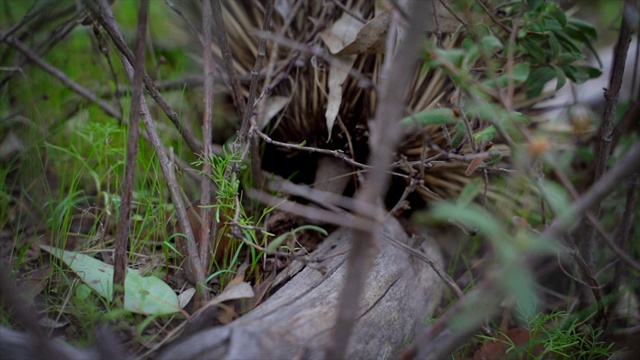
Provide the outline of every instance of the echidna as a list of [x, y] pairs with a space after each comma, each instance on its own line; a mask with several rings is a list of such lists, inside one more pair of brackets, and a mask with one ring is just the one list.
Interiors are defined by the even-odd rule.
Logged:
[[[386, 32], [393, 3], [364, 0], [330, 1], [302, 0], [298, 1], [277, 1], [271, 22], [273, 31], [268, 37], [264, 71], [271, 82], [266, 85], [263, 73], [261, 78], [262, 88], [269, 88], [263, 99], [272, 114], [263, 130], [273, 139], [281, 142], [342, 151], [359, 163], [365, 163], [368, 153], [367, 130], [376, 108], [376, 92], [363, 78], [376, 85], [382, 65]], [[482, 115], [467, 119], [461, 100], [464, 91], [459, 91], [444, 67], [416, 68], [413, 83], [398, 85], [399, 91], [409, 88], [410, 96], [406, 111], [407, 135], [398, 150], [395, 172], [405, 175], [396, 179], [402, 191], [411, 178], [423, 180], [415, 189], [423, 200], [450, 198], [459, 192], [472, 175], [482, 172], [475, 169], [485, 168], [490, 156], [466, 156], [491, 151], [497, 157], [509, 155], [508, 147], [500, 143], [500, 137], [494, 134], [485, 140], [481, 135], [490, 125]], [[478, 40], [480, 35], [470, 30], [464, 19], [466, 14], [473, 14], [473, 22], [482, 24], [486, 32], [506, 42], [510, 35], [506, 25], [498, 23], [505, 10], [485, 1], [456, 4], [455, 14], [450, 13], [451, 8], [436, 1], [433, 14], [425, 14], [425, 22], [432, 22], [426, 40], [432, 44], [432, 55], [437, 53], [436, 49], [445, 50], [463, 46], [464, 39]], [[262, 33], [265, 1], [222, 1], [225, 26], [232, 49], [237, 73], [248, 76], [254, 64], [259, 43], [266, 35]], [[312, 182], [316, 166], [314, 154], [266, 145], [263, 154], [263, 168], [297, 181]], [[490, 56], [478, 56], [472, 66], [478, 74], [489, 74], [486, 69], [506, 69], [506, 56], [491, 56], [492, 65], [484, 63]], [[411, 125], [410, 115], [431, 110], [451, 119], [435, 125], [426, 124]], [[530, 106], [523, 84], [518, 83], [511, 112]], [[346, 74], [340, 63], [347, 65], [351, 72]], [[493, 198], [500, 198], [499, 193], [492, 193]], [[521, 57], [514, 61], [529, 61]], [[426, 53], [424, 66], [429, 61]], [[425, 165], [423, 159], [432, 159]], [[219, 61], [221, 52], [216, 48]]]

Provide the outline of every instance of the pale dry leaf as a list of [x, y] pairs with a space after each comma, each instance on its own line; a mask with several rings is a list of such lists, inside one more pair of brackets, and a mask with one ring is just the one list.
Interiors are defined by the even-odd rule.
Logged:
[[445, 33], [453, 33], [457, 31], [461, 24], [440, 2], [435, 2], [435, 12], [433, 8], [429, 8], [429, 10], [426, 15], [427, 30], [426, 31], [430, 33], [438, 32]]
[[267, 98], [265, 101], [265, 115], [263, 121], [259, 126], [262, 131], [269, 123], [280, 111], [284, 109], [286, 105], [290, 102], [291, 98], [286, 96], [275, 96]]
[[[343, 91], [342, 86], [354, 64], [356, 56], [336, 56], [337, 62], [332, 64], [329, 70], [328, 85], [328, 101], [325, 116], [329, 139], [330, 141], [332, 129], [338, 114], [342, 100], [342, 95]], [[319, 34], [321, 38], [329, 50], [333, 54], [338, 54], [346, 46], [355, 40], [362, 25], [359, 21], [349, 14], [345, 13], [334, 24]]]
[[193, 297], [196, 291], [196, 289], [194, 288], [190, 288], [183, 291], [183, 292], [178, 295], [179, 304], [180, 308], [184, 308], [190, 301]]
[[57, 321], [48, 317], [44, 317], [39, 319], [38, 320], [38, 324], [44, 327], [52, 329], [60, 328], [65, 326], [69, 323], [66, 321]]
[[343, 85], [356, 59], [356, 55], [345, 57], [338, 57], [337, 59], [340, 65], [335, 64], [331, 66], [329, 71], [328, 86], [328, 98], [327, 107], [325, 112], [325, 116], [328, 133], [328, 140], [330, 140], [333, 126], [338, 115], [342, 100], [343, 89]]
[[391, 14], [389, 11], [385, 11], [368, 22], [358, 31], [355, 39], [340, 51], [337, 55], [353, 55], [371, 53], [383, 54], [385, 51], [387, 34], [391, 21]]
[[[343, 13], [343, 15], [333, 24], [319, 34], [322, 40], [332, 54], [337, 54], [349, 44], [353, 42], [356, 38], [358, 33], [362, 26], [362, 23], [349, 14]], [[357, 15], [361, 15], [357, 12], [356, 10]]]

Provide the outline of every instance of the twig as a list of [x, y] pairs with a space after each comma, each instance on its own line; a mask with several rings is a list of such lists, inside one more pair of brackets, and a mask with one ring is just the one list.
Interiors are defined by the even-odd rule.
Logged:
[[340, 1], [336, 0], [331, 0], [334, 4], [344, 12], [358, 21], [363, 24], [367, 24], [367, 20], [362, 17], [358, 14], [350, 10], [343, 4]]
[[[453, 350], [481, 327], [483, 319], [479, 318], [472, 321], [467, 320], [463, 330], [455, 332], [446, 329], [451, 326], [451, 320], [464, 309], [482, 304], [482, 309], [488, 316], [495, 312], [505, 295], [498, 287], [494, 279], [488, 278], [480, 283], [476, 288], [466, 295], [464, 300], [457, 303], [451, 308], [433, 325], [426, 330], [423, 334], [419, 335], [401, 356], [401, 359], [426, 358], [428, 353], [430, 358], [441, 358]], [[637, 170], [637, 165], [640, 161], [640, 142], [636, 142], [624, 159], [619, 162], [585, 193], [579, 200], [574, 203], [566, 214], [555, 219], [551, 225], [542, 233], [542, 237], [553, 238], [558, 238], [570, 229], [578, 218], [583, 215], [598, 201], [615, 189], [622, 180]], [[521, 261], [524, 267], [534, 262], [541, 255], [531, 254], [524, 254]], [[442, 333], [443, 335], [435, 341], [436, 336]]]
[[212, 173], [211, 159], [213, 154], [212, 143], [212, 132], [213, 128], [212, 124], [214, 99], [214, 75], [215, 65], [212, 50], [212, 37], [211, 33], [213, 25], [212, 16], [212, 7], [210, 1], [205, 0], [203, 3], [203, 49], [204, 71], [204, 109], [202, 129], [203, 135], [203, 165], [202, 170], [204, 175], [201, 182], [200, 214], [202, 221], [200, 229], [199, 240], [198, 244], [199, 250], [199, 255], [206, 272], [208, 268], [211, 254], [211, 246], [210, 239], [214, 228], [212, 220], [212, 209], [210, 205], [212, 200], [212, 182], [210, 177]]
[[132, 84], [132, 94], [129, 121], [129, 127], [126, 156], [124, 186], [120, 211], [120, 216], [115, 245], [113, 281], [114, 301], [123, 306], [125, 293], [124, 289], [127, 266], [127, 251], [128, 237], [130, 229], [132, 196], [134, 185], [135, 172], [138, 149], [139, 125], [143, 87], [142, 79], [144, 72], [144, 63], [149, 0], [141, 0], [138, 15], [135, 51], [136, 60], [134, 64]]
[[[186, 126], [180, 121], [178, 113], [169, 106], [159, 92], [150, 76], [145, 72], [143, 79], [147, 89], [154, 100], [172, 122], [191, 150], [195, 153], [201, 153], [202, 147], [200, 143]], [[129, 64], [134, 64], [134, 56], [132, 52], [127, 46], [115, 20], [109, 21], [102, 13], [94, 13], [95, 5], [95, 1], [103, 1], [101, 0], [83, 0], [84, 4], [91, 10], [93, 15], [107, 32], [115, 45], [124, 56]]]
[[[392, 161], [393, 153], [403, 133], [397, 123], [402, 116], [408, 88], [398, 89], [396, 85], [409, 83], [418, 59], [420, 48], [416, 46], [419, 42], [426, 24], [417, 14], [427, 13], [433, 1], [412, 1], [405, 37], [395, 53], [387, 50], [381, 76], [380, 97], [369, 142], [372, 156], [370, 163], [373, 168], [366, 183], [357, 194], [356, 199], [380, 211], [379, 202], [390, 180], [387, 170]], [[355, 231], [353, 238], [354, 242], [350, 251], [347, 262], [348, 270], [338, 309], [335, 329], [326, 352], [326, 358], [333, 359], [344, 358], [351, 333], [357, 316], [361, 293], [374, 256], [374, 249], [381, 240], [381, 219], [375, 218], [375, 225], [366, 230]], [[392, 49], [396, 42], [396, 33], [400, 15], [396, 11], [387, 40], [387, 49]], [[367, 218], [363, 209], [356, 213], [356, 218], [361, 220]]]
[[[266, 39], [261, 39], [259, 45], [253, 69], [251, 71], [251, 78], [248, 98], [241, 116], [242, 119], [240, 128], [238, 132], [237, 137], [233, 144], [233, 152], [236, 153], [242, 149], [246, 149], [241, 151], [241, 155], [237, 162], [234, 162], [228, 170], [233, 172], [229, 175], [225, 169], [225, 178], [230, 181], [232, 177], [237, 177], [240, 170], [241, 163], [245, 160], [246, 154], [252, 151], [251, 162], [254, 179], [258, 184], [262, 184], [261, 173], [261, 163], [260, 154], [257, 148], [258, 144], [252, 146], [253, 138], [251, 131], [252, 127], [252, 118], [254, 115], [253, 111], [255, 106], [258, 86], [258, 81], [264, 58], [266, 49]], [[263, 20], [263, 31], [269, 32], [271, 27], [270, 25], [274, 6], [274, 0], [268, 0]]]
[[[41, 46], [33, 51], [42, 58], [58, 43], [63, 40], [66, 36], [70, 34], [77, 24], [77, 20], [84, 12], [84, 10], [79, 10], [65, 22], [52, 31], [49, 37], [41, 43], [46, 45]], [[7, 83], [17, 72], [12, 72], [0, 80], [0, 88], [3, 88]], [[28, 63], [29, 59], [23, 59], [15, 68], [21, 68]]]
[[[462, 299], [464, 297], [464, 293], [462, 291], [456, 283], [440, 266], [436, 261], [432, 259], [421, 251], [417, 250], [412, 247], [405, 244], [397, 240], [392, 238], [385, 234], [382, 236], [393, 245], [397, 247], [411, 255], [415, 256], [429, 265], [450, 289], [458, 299]], [[424, 236], [414, 235], [415, 236], [424, 240]]]
[[[259, 38], [273, 41], [288, 48], [299, 51], [302, 53], [314, 55], [332, 65], [337, 67], [344, 66], [339, 60], [322, 50], [322, 48], [318, 46], [313, 46], [297, 42], [269, 32], [260, 31], [256, 30], [255, 33]], [[359, 86], [376, 89], [376, 86], [371, 79], [359, 72], [353, 69], [349, 69], [349, 74], [359, 81]], [[289, 65], [292, 66], [293, 62]], [[274, 86], [275, 84], [270, 85]]]
[[487, 14], [495, 24], [499, 26], [506, 32], [510, 34], [511, 34], [512, 30], [514, 32], [518, 32], [514, 29], [514, 30], [508, 29], [510, 28], [505, 25], [504, 25], [486, 5], [482, 0], [476, 0], [476, 3], [480, 5]]
[[[151, 118], [149, 109], [145, 98], [142, 96], [141, 101], [142, 109], [141, 113], [143, 122], [152, 145], [158, 157], [159, 163], [168, 186], [172, 201], [175, 205], [178, 223], [186, 236], [186, 240], [188, 252], [189, 264], [196, 278], [198, 292], [199, 298], [196, 302], [205, 302], [208, 298], [208, 294], [202, 287], [205, 281], [205, 276], [203, 270], [202, 264], [199, 257], [194, 235], [188, 219], [185, 205], [180, 192], [180, 188], [176, 180], [175, 174], [171, 166], [171, 162], [163, 145], [158, 133], [155, 121]], [[113, 14], [105, 0], [86, 0], [85, 3], [94, 16], [98, 17], [103, 24], [108, 24], [114, 33], [113, 37], [121, 39], [121, 35]], [[133, 70], [125, 54], [121, 53], [121, 60], [130, 81], [133, 79]]]
[[208, 0], [212, 2], [213, 19], [215, 23], [215, 33], [222, 56], [222, 63], [227, 75], [227, 80], [231, 89], [231, 95], [240, 119], [244, 119], [243, 112], [245, 108], [245, 102], [242, 95], [238, 76], [233, 64], [233, 57], [225, 29], [220, 0]]
[[[98, 106], [109, 115], [117, 119], [121, 120], [122, 114], [110, 104], [99, 98], [94, 94], [68, 77], [62, 72], [42, 59], [27, 46], [13, 36], [7, 36], [5, 42], [19, 51], [31, 61], [63, 83], [66, 86], [81, 96]], [[0, 37], [4, 36], [4, 33], [0, 32]]]
[[[609, 87], [605, 92], [605, 109], [599, 131], [600, 135], [600, 140], [597, 145], [597, 152], [593, 182], [594, 183], [602, 177], [606, 170], [610, 152], [616, 109], [625, 69], [625, 65], [630, 42], [631, 42], [632, 31], [625, 11], [623, 11], [618, 41], [615, 50]], [[589, 265], [593, 263], [594, 240], [595, 230], [593, 226], [587, 228], [584, 239], [583, 248], [585, 258]], [[596, 218], [600, 217], [601, 204], [598, 200], [593, 207], [593, 212]], [[632, 4], [632, 0], [626, 0], [624, 8]]]
[[[258, 83], [258, 78], [261, 71], [266, 49], [266, 39], [264, 38], [260, 40], [260, 41], [254, 67], [251, 71], [251, 79], [248, 98], [244, 110], [241, 127], [238, 136], [237, 142], [239, 148], [247, 143], [247, 138], [250, 126], [251, 113], [255, 105]], [[270, 24], [274, 6], [274, 0], [269, 0], [266, 5], [266, 9], [263, 21], [263, 32], [270, 32]]]
[[[107, 62], [108, 67], [112, 77], [114, 84], [118, 84], [118, 75], [115, 69], [113, 62], [111, 58], [106, 36], [100, 32], [98, 24], [94, 24], [93, 29], [94, 35], [98, 44], [99, 52], [102, 53]], [[121, 95], [116, 91], [112, 96], [114, 101], [117, 105], [120, 112], [124, 113], [121, 100]]]
[[[193, 74], [191, 75], [187, 75], [181, 78], [177, 78], [169, 80], [157, 82], [156, 87], [158, 91], [163, 91], [182, 90], [185, 88], [191, 88], [202, 87], [204, 84], [204, 80], [201, 74]], [[110, 87], [101, 88], [95, 92], [101, 97], [111, 96], [115, 95], [120, 96], [124, 95], [130, 92], [130, 89], [126, 86], [118, 84], [115, 91]]]
[[314, 207], [307, 206], [270, 195], [268, 193], [251, 189], [247, 189], [246, 193], [249, 197], [269, 206], [277, 207], [279, 210], [291, 213], [300, 216], [335, 225], [345, 227], [350, 227], [357, 230], [365, 231], [372, 228], [375, 223], [368, 219], [356, 217], [348, 213], [337, 213]]
[[[267, 184], [267, 188], [271, 191], [276, 193], [280, 192], [302, 198], [308, 200], [325, 207], [338, 207], [350, 210], [354, 210], [357, 208], [367, 208], [363, 204], [355, 205], [356, 200], [352, 198], [337, 194], [332, 192], [315, 189], [309, 186], [296, 184], [276, 176], [274, 176]], [[377, 215], [377, 211], [369, 211], [367, 214], [368, 217], [373, 218]]]
[[270, 144], [293, 150], [297, 150], [312, 153], [317, 153], [332, 156], [348, 164], [356, 167], [365, 169], [371, 167], [369, 166], [358, 162], [354, 160], [346, 154], [340, 151], [335, 150], [331, 150], [313, 147], [309, 147], [286, 143], [280, 142], [272, 139], [267, 135], [257, 129], [254, 129], [254, 132], [267, 143]]

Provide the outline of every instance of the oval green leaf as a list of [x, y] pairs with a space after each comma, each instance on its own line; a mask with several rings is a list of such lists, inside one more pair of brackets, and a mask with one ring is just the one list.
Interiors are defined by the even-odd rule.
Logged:
[[[125, 310], [146, 315], [163, 315], [175, 313], [180, 310], [178, 298], [175, 292], [162, 280], [154, 276], [142, 277], [137, 270], [128, 269], [125, 281]], [[76, 252], [69, 251], [42, 245], [40, 247], [65, 263], [84, 283], [101, 296], [111, 301], [113, 294], [113, 266], [87, 255]]]

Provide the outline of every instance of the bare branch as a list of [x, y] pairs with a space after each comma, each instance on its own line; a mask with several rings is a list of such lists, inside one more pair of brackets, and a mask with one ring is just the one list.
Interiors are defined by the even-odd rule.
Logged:
[[207, 1], [211, 1], [213, 15], [213, 19], [215, 23], [215, 33], [222, 56], [222, 61], [228, 80], [231, 91], [232, 98], [237, 110], [240, 119], [244, 119], [243, 112], [245, 108], [245, 102], [241, 92], [240, 84], [238, 76], [233, 64], [233, 57], [224, 24], [220, 2], [220, 0], [204, 0]]
[[[180, 188], [178, 184], [169, 158], [165, 148], [159, 136], [155, 121], [151, 118], [149, 109], [145, 98], [141, 96], [141, 113], [143, 122], [152, 145], [157, 154], [160, 165], [168, 186], [172, 201], [175, 205], [178, 223], [186, 236], [186, 240], [189, 258], [189, 266], [194, 273], [198, 287], [198, 293], [200, 297], [200, 302], [206, 301], [208, 297], [208, 293], [203, 288], [205, 277], [202, 264], [199, 257], [194, 235], [188, 219], [185, 205], [180, 192]], [[86, 3], [94, 16], [100, 18], [102, 23], [107, 24], [111, 28], [114, 33], [112, 38], [122, 39], [121, 35], [113, 14], [105, 0], [87, 0]], [[130, 81], [133, 81], [133, 69], [124, 51], [121, 55], [121, 60]]]
[[138, 151], [139, 125], [143, 87], [142, 81], [144, 69], [145, 50], [149, 0], [141, 0], [138, 15], [135, 54], [136, 58], [132, 83], [132, 95], [129, 119], [129, 129], [127, 145], [124, 186], [120, 212], [120, 219], [115, 244], [113, 284], [114, 300], [119, 304], [124, 305], [124, 289], [127, 266], [127, 247], [131, 216], [131, 206], [135, 175], [135, 170]]
[[204, 71], [204, 112], [202, 124], [203, 140], [203, 166], [202, 170], [204, 175], [201, 182], [200, 214], [202, 221], [198, 245], [200, 258], [206, 272], [209, 266], [211, 247], [210, 239], [213, 231], [212, 212], [210, 205], [212, 201], [212, 182], [209, 177], [212, 173], [211, 158], [213, 154], [212, 143], [212, 127], [214, 94], [214, 73], [215, 67], [212, 49], [212, 37], [211, 32], [213, 27], [211, 2], [205, 0], [203, 14], [203, 49]]
[[[426, 14], [432, 5], [432, 1], [412, 1], [405, 37], [399, 47], [397, 52], [391, 51], [396, 43], [396, 34], [401, 15], [394, 11], [394, 21], [388, 34], [386, 54], [381, 76], [380, 97], [369, 141], [372, 156], [370, 164], [373, 168], [366, 183], [356, 197], [360, 201], [381, 211], [379, 203], [388, 186], [390, 179], [387, 171], [392, 161], [393, 152], [401, 138], [402, 132], [398, 122], [402, 118], [408, 87], [398, 88], [398, 84], [408, 84], [415, 69], [420, 49], [418, 45], [427, 23], [416, 14]], [[354, 242], [348, 257], [348, 271], [342, 293], [336, 321], [336, 326], [330, 343], [327, 349], [326, 358], [333, 359], [343, 358], [345, 353], [354, 324], [363, 287], [375, 253], [374, 249], [381, 240], [381, 219], [375, 219], [376, 225], [364, 231], [358, 231], [353, 235]], [[366, 218], [364, 209], [357, 211], [357, 218]]]
[[[98, 106], [109, 115], [119, 120], [122, 120], [122, 114], [109, 103], [99, 98], [90, 91], [68, 77], [62, 72], [42, 59], [27, 46], [13, 36], [7, 36], [5, 40], [7, 44], [8, 44], [16, 49], [41, 68], [56, 78], [69, 88], [81, 96]], [[4, 37], [4, 33], [0, 32], [0, 37]]]
[[[633, 33], [629, 23], [630, 21], [626, 15], [628, 13], [623, 10], [623, 13], [618, 40], [615, 50], [609, 86], [604, 95], [606, 100], [604, 113], [599, 131], [600, 136], [600, 140], [597, 144], [597, 153], [593, 181], [594, 183], [601, 178], [606, 170], [610, 152], [613, 133], [616, 108], [618, 104], [618, 98], [621, 87], [625, 69], [625, 65], [632, 34]], [[583, 255], [590, 266], [593, 262], [594, 240], [595, 231], [593, 226], [586, 228], [583, 246]], [[600, 218], [600, 200], [593, 204], [593, 212], [596, 218]], [[633, 0], [626, 0], [623, 8], [632, 5]]]
[[[155, 85], [149, 74], [145, 73], [143, 79], [147, 89], [151, 96], [166, 115], [170, 119], [189, 147], [195, 153], [200, 153], [202, 146], [192, 133], [180, 120], [177, 112], [171, 108], [161, 95]], [[114, 18], [107, 19], [102, 13], [96, 11], [97, 8], [95, 2], [100, 0], [83, 0], [84, 3], [98, 21], [107, 32], [118, 49], [123, 54], [129, 65], [134, 63], [134, 56], [132, 52], [127, 46]]]

